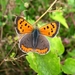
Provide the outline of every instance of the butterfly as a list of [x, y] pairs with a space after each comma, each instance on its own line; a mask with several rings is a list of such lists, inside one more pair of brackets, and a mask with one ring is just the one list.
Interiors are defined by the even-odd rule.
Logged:
[[32, 27], [34, 26], [32, 25], [23, 18], [21, 17], [17, 17], [16, 20], [16, 30], [18, 34], [23, 34], [23, 36], [19, 41], [19, 46], [20, 50], [21, 50], [26, 53], [31, 52], [35, 52], [39, 54], [43, 54], [41, 55], [48, 53], [50, 49], [50, 45], [46, 37], [44, 36], [54, 37], [57, 33], [59, 29], [60, 25], [59, 26], [59, 22], [53, 22], [45, 25], [39, 28], [35, 27], [37, 28]]

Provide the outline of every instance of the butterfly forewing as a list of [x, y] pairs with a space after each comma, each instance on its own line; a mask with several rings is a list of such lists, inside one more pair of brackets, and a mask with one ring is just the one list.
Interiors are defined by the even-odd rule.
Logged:
[[40, 33], [47, 36], [53, 37], [57, 34], [59, 27], [59, 22], [53, 22], [44, 26], [39, 29]]
[[17, 32], [21, 34], [29, 33], [33, 31], [33, 26], [26, 21], [26, 20], [21, 17], [17, 17], [16, 20], [16, 26], [17, 24], [16, 28]]

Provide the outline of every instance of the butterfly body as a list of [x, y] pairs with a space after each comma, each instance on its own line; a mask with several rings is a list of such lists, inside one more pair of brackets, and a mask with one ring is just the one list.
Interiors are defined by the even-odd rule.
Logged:
[[40, 28], [41, 29], [35, 28], [35, 30], [31, 24], [30, 24], [25, 20], [21, 17], [17, 17], [16, 22], [16, 26], [17, 24], [16, 29], [19, 34], [24, 34], [24, 35], [19, 41], [19, 46], [22, 51], [26, 53], [31, 52], [29, 51], [34, 52], [41, 54], [45, 54], [48, 53], [50, 49], [50, 45], [48, 41], [45, 36], [45, 35], [51, 37], [55, 36], [58, 30], [59, 26], [58, 21], [56, 24], [56, 22], [49, 24], [46, 25]]
[[39, 32], [38, 29], [34, 29], [32, 33], [32, 42], [33, 48], [36, 48], [38, 41], [39, 36]]

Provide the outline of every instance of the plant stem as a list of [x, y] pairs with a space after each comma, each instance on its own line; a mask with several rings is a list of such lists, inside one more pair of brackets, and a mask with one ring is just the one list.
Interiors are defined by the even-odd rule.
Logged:
[[57, 1], [58, 0], [55, 0], [49, 7], [43, 14], [39, 17], [33, 25], [37, 25], [35, 24], [44, 16], [50, 11], [53, 6]]

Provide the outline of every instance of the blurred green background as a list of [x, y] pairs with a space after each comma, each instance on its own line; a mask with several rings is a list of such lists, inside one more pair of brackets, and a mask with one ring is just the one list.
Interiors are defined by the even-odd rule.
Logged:
[[[38, 22], [38, 26], [41, 26], [54, 21], [59, 21], [60, 23], [60, 27], [59, 32], [57, 36], [53, 38], [48, 37], [48, 39], [51, 45], [51, 52], [50, 52], [46, 55], [42, 56], [35, 53], [30, 53], [27, 55], [20, 58], [19, 57], [24, 54], [18, 47], [18, 38], [15, 29], [15, 17], [18, 16], [23, 16], [29, 23], [33, 25], [34, 22], [47, 10], [54, 0], [0, 0], [0, 75], [38, 75], [36, 74], [41, 75], [75, 75], [75, 0], [57, 0], [57, 1], [54, 6], [53, 6], [51, 11], [50, 11]], [[46, 61], [51, 60], [48, 62]], [[16, 58], [18, 59], [15, 59]]]

